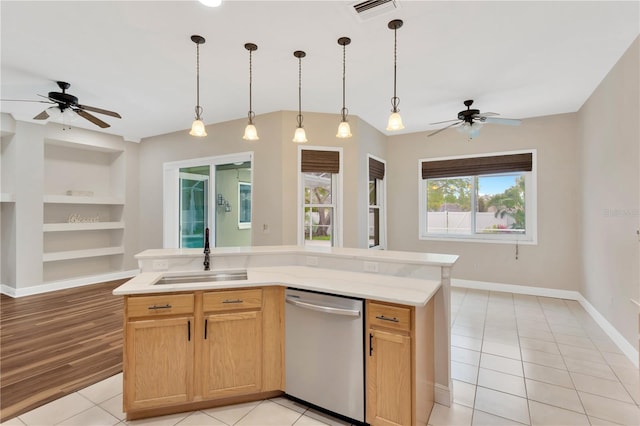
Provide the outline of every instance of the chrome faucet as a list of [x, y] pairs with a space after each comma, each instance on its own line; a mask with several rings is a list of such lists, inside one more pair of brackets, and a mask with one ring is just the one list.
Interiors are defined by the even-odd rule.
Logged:
[[204, 254], [205, 255], [204, 260], [204, 270], [206, 271], [210, 270], [210, 256], [209, 235], [209, 229], [208, 226], [205, 230]]

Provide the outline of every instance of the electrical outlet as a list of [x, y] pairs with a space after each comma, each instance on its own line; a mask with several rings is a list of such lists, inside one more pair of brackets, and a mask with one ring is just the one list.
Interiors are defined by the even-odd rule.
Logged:
[[306, 256], [306, 265], [311, 266], [317, 266], [318, 264], [318, 257], [314, 256]]
[[371, 262], [365, 261], [364, 264], [364, 271], [366, 272], [370, 272], [375, 273], [379, 272], [378, 262]]
[[169, 266], [168, 263], [168, 259], [155, 259], [157, 260], [153, 260], [152, 267], [152, 269], [157, 271], [160, 270], [168, 270]]
[[265, 223], [262, 228], [263, 229], [263, 233], [267, 234], [270, 233], [269, 225]]

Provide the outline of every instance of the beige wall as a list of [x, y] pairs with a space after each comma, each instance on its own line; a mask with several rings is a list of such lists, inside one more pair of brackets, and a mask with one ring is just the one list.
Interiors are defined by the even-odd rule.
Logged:
[[216, 171], [216, 177], [215, 181], [216, 189], [215, 194], [221, 194], [229, 203], [231, 208], [231, 212], [226, 212], [224, 206], [215, 206], [216, 210], [215, 245], [219, 247], [251, 246], [251, 228], [247, 229], [238, 229], [238, 222], [239, 209], [238, 196], [238, 186], [239, 182], [251, 183], [251, 172], [246, 169], [236, 169], [220, 170]]
[[640, 42], [638, 37], [579, 111], [578, 116], [581, 139], [582, 187], [581, 223], [582, 231], [582, 276], [580, 292], [633, 346], [637, 346], [637, 307], [632, 304], [629, 299], [639, 300], [640, 284], [639, 260], [640, 256], [637, 232], [640, 227], [640, 126], [638, 121], [640, 114], [639, 62]]
[[[167, 162], [250, 151], [254, 151], [253, 172], [253, 195], [251, 240], [253, 245], [297, 244], [298, 160], [298, 145], [292, 142], [297, 113], [292, 111], [281, 111], [258, 116], [255, 121], [261, 140], [254, 142], [243, 141], [242, 136], [246, 120], [236, 120], [207, 126], [208, 137], [200, 139], [189, 136], [186, 130], [143, 140], [140, 145], [139, 159], [140, 199], [140, 249], [162, 247], [162, 164]], [[343, 245], [347, 247], [358, 247], [361, 206], [354, 201], [361, 195], [362, 178], [357, 167], [349, 166], [363, 163], [362, 156], [367, 154], [360, 151], [358, 135], [359, 128], [363, 123], [356, 117], [351, 117], [353, 139], [341, 140], [335, 137], [340, 115], [305, 112], [304, 124], [308, 140], [306, 146], [343, 147], [344, 225]], [[385, 137], [364, 122], [367, 144], [375, 144], [378, 154]]]
[[[453, 271], [453, 278], [569, 290], [579, 290], [579, 258], [580, 252], [578, 236], [580, 207], [579, 164], [576, 154], [578, 147], [576, 114], [565, 114], [524, 120], [518, 127], [489, 124], [484, 126], [479, 137], [472, 140], [454, 130], [448, 130], [427, 139], [425, 132], [390, 137], [387, 150], [388, 170], [388, 233], [389, 249], [457, 254], [461, 256]], [[515, 244], [425, 241], [418, 238], [418, 165], [419, 159], [448, 156], [513, 151], [512, 150], [537, 149], [538, 245], [519, 245], [519, 259], [515, 258]]]

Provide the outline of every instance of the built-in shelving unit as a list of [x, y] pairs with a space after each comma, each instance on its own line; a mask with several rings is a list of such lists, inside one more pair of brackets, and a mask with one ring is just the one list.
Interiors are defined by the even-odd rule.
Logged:
[[50, 282], [117, 273], [123, 271], [124, 239], [125, 224], [123, 214], [125, 206], [124, 163], [124, 154], [122, 150], [65, 141], [45, 139], [44, 154], [43, 235], [43, 282]]

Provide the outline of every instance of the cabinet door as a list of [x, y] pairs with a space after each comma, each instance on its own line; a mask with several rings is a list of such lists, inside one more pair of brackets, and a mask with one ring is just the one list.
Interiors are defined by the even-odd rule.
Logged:
[[125, 373], [124, 377], [125, 391], [124, 399], [125, 411], [129, 409], [148, 408], [189, 401], [192, 397], [194, 347], [193, 330], [194, 324], [193, 317], [182, 317], [176, 318], [132, 321], [127, 324]]
[[411, 340], [409, 336], [374, 329], [370, 329], [370, 342], [369, 355], [367, 359], [367, 422], [374, 426], [383, 425], [410, 425], [412, 420], [411, 347]]
[[261, 390], [262, 364], [262, 313], [258, 311], [250, 312], [228, 313], [210, 315], [205, 318], [205, 331], [203, 352], [203, 381], [204, 387], [203, 394], [205, 398], [230, 396], [240, 394], [256, 392]]

